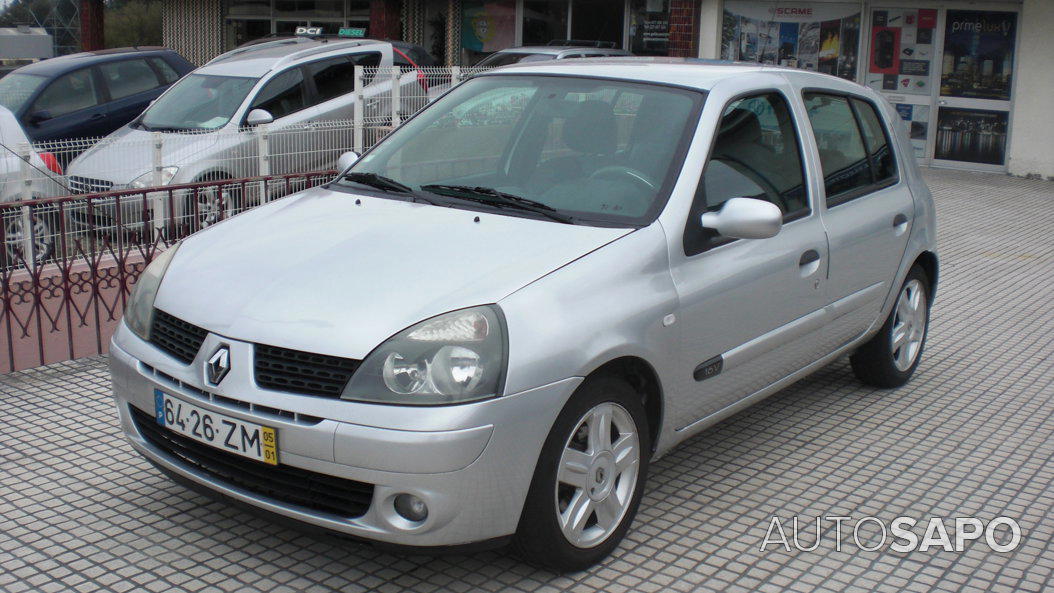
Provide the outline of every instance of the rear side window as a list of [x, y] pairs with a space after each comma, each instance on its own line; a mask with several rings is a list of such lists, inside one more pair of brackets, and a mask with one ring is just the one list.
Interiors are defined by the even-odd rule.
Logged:
[[153, 69], [142, 59], [135, 59], [116, 62], [111, 62], [98, 65], [108, 89], [111, 100], [116, 100], [156, 88], [161, 84]]
[[276, 76], [264, 86], [252, 103], [250, 109], [263, 109], [267, 111], [276, 119], [283, 117], [303, 109], [307, 106], [305, 97], [304, 78], [301, 68], [293, 68]]
[[708, 248], [713, 233], [697, 224], [703, 212], [719, 210], [727, 200], [737, 197], [746, 197], [769, 201], [780, 207], [786, 221], [809, 214], [809, 205], [805, 188], [799, 140], [788, 103], [781, 94], [773, 92], [734, 100], [726, 106], [711, 151], [711, 155], [698, 188], [685, 234], [685, 251], [690, 256]]
[[36, 100], [31, 111], [36, 112], [46, 111], [51, 118], [57, 117], [98, 105], [98, 96], [95, 86], [95, 80], [90, 69], [87, 68], [66, 74], [54, 80], [41, 94]]
[[316, 90], [318, 102], [323, 102], [354, 91], [354, 64], [344, 56], [338, 58], [312, 63], [307, 66], [308, 71], [313, 80]]
[[828, 206], [833, 206], [867, 193], [887, 184], [896, 177], [895, 164], [886, 133], [872, 105], [864, 101], [839, 95], [806, 92], [804, 99], [816, 140], [823, 174]]
[[180, 78], [179, 74], [175, 70], [168, 62], [160, 58], [149, 58], [150, 63], [152, 64], [162, 80], [162, 84], [170, 84]]
[[859, 118], [865, 142], [875, 173], [876, 182], [883, 182], [895, 178], [897, 174], [895, 160], [889, 145], [889, 137], [874, 106], [869, 102], [852, 97], [851, 103]]

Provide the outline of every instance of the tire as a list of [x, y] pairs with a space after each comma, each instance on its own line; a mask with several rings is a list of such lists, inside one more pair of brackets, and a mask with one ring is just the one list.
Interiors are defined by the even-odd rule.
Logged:
[[[627, 382], [614, 377], [597, 377], [581, 385], [557, 418], [542, 448], [513, 543], [514, 548], [526, 562], [563, 572], [583, 570], [597, 563], [617, 547], [632, 523], [643, 492], [651, 449], [647, 420], [640, 395]], [[567, 522], [567, 529], [561, 527], [561, 514], [570, 518], [573, 505], [582, 521]], [[607, 418], [609, 436], [605, 439], [603, 429], [603, 418]], [[558, 470], [562, 465], [573, 470], [564, 472], [558, 481]], [[566, 478], [580, 485], [574, 486]]]
[[[916, 265], [909, 272], [900, 288], [893, 308], [880, 331], [850, 357], [851, 366], [857, 378], [867, 385], [883, 388], [894, 388], [904, 385], [911, 377], [920, 362], [928, 331], [930, 303], [930, 282], [924, 270]], [[897, 345], [894, 341], [901, 340], [904, 335], [903, 344]]]
[[[189, 190], [184, 200], [184, 211], [183, 222], [193, 231], [204, 229], [232, 216], [239, 211], [241, 204], [241, 189], [237, 187], [214, 186], [202, 188], [197, 191]], [[205, 183], [221, 181], [229, 177], [219, 174], [211, 174], [195, 183]]]
[[[33, 211], [30, 216], [31, 232], [31, 239], [33, 243], [33, 264], [39, 265], [49, 260], [53, 256], [55, 240], [50, 223], [46, 216], [39, 212]], [[5, 261], [1, 262], [6, 266], [20, 266], [27, 263], [27, 256], [24, 252], [23, 230], [24, 226], [22, 216], [14, 216], [6, 222], [5, 235]]]

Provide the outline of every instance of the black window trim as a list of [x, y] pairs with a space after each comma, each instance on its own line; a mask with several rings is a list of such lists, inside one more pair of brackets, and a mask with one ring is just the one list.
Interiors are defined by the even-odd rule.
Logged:
[[[807, 206], [803, 209], [785, 214], [782, 221], [783, 226], [812, 216], [815, 211], [813, 207], [813, 197], [804, 158], [806, 154], [803, 132], [795, 115], [793, 102], [790, 95], [778, 88], [770, 87], [750, 90], [734, 96], [726, 101], [721, 110], [721, 114], [734, 102], [747, 98], [777, 93], [784, 99], [792, 120], [799, 151], [799, 160], [802, 176], [802, 183], [806, 196]], [[741, 240], [737, 238], [712, 235], [703, 245], [689, 245], [689, 225], [693, 224], [692, 214], [698, 194], [704, 190], [703, 177], [712, 157], [715, 142], [711, 142], [702, 170], [698, 176], [698, 183], [689, 208], [689, 214], [682, 235], [682, 247], [686, 257], [693, 257], [725, 245]], [[696, 225], [700, 223], [699, 219], [695, 221]]]
[[[869, 164], [870, 175], [872, 181], [869, 185], [857, 187], [831, 196], [826, 196], [826, 181], [824, 177], [825, 201], [827, 209], [835, 207], [882, 190], [900, 183], [901, 155], [898, 148], [894, 143], [882, 112], [873, 100], [852, 92], [814, 87], [802, 87], [801, 96], [804, 105], [806, 93], [821, 94], [845, 98], [852, 114], [858, 130], [863, 148]], [[892, 177], [878, 182], [873, 181], [877, 178], [877, 167], [864, 138], [863, 125], [852, 99], [857, 99], [871, 106], [878, 117], [880, 126], [888, 147], [893, 155], [894, 160], [895, 172]], [[816, 156], [822, 175], [824, 170], [819, 158], [818, 145]], [[813, 129], [814, 143], [815, 145], [815, 129]]]

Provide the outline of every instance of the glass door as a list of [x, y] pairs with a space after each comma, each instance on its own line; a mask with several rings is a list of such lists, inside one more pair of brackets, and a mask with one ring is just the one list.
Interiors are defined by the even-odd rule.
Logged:
[[1005, 170], [1007, 141], [1011, 112], [1011, 91], [1014, 62], [1018, 13], [1007, 11], [960, 10], [948, 9], [944, 16], [943, 48], [933, 158], [935, 164], [997, 170]]
[[907, 8], [893, 7], [875, 7], [871, 12], [870, 26], [867, 30], [869, 50], [864, 69], [864, 84], [882, 93], [893, 104], [908, 127], [916, 158], [925, 163], [930, 160], [931, 150], [934, 94], [939, 78], [939, 62], [937, 58], [939, 45], [938, 8]]
[[893, 104], [908, 127], [916, 157], [924, 164], [983, 170], [1005, 170], [1005, 157], [1011, 112], [1011, 90], [1016, 42], [1017, 12], [1004, 8], [1000, 10], [977, 10], [975, 6], [956, 3], [919, 8], [878, 4], [871, 10], [868, 34], [868, 59], [864, 66], [864, 84], [882, 93]]

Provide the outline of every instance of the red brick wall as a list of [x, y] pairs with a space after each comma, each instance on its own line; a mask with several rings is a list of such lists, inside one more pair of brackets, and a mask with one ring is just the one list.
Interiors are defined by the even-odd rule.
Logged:
[[698, 0], [671, 0], [670, 9], [670, 24], [669, 55], [677, 57], [698, 57], [699, 19]]

